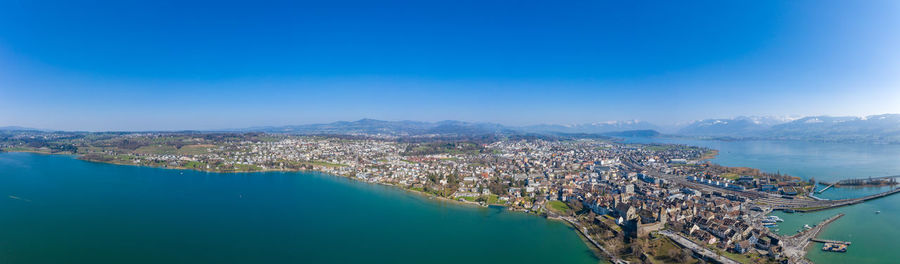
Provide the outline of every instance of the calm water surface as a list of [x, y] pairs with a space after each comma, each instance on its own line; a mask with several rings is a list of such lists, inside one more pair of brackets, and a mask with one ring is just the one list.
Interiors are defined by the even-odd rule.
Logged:
[[595, 263], [599, 262], [570, 228], [561, 223], [529, 215], [496, 209], [469, 207], [432, 200], [394, 188], [356, 182], [343, 178], [315, 173], [281, 173], [223, 174], [91, 163], [64, 156], [52, 156], [21, 153], [0, 153], [0, 263]]
[[[853, 144], [788, 141], [719, 141], [661, 138], [628, 138], [625, 142], [640, 143], [671, 143], [707, 147], [719, 150], [719, 155], [711, 161], [728, 166], [740, 166], [757, 168], [770, 172], [779, 172], [801, 177], [805, 179], [813, 178], [824, 181], [834, 181], [842, 179], [896, 175], [900, 174], [900, 145]], [[805, 224], [812, 225], [838, 213], [846, 213], [844, 217], [833, 223], [818, 237], [822, 238], [849, 241], [853, 243], [849, 248], [847, 253], [834, 253], [821, 251], [822, 244], [812, 243], [807, 256], [816, 263], [900, 263], [900, 194], [852, 206], [811, 213], [798, 213], [790, 214], [778, 212], [774, 214], [784, 218], [785, 222], [779, 223], [778, 232], [784, 234], [793, 234]], [[887, 186], [869, 188], [832, 188], [817, 196], [829, 199], [837, 199], [863, 196], [888, 190]]]

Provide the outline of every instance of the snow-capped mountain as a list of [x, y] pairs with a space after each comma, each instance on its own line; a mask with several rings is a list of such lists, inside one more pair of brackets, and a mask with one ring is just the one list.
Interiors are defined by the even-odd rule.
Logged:
[[710, 119], [693, 122], [678, 131], [679, 135], [718, 137], [775, 139], [825, 141], [860, 142], [900, 143], [900, 114], [884, 114], [861, 117], [845, 116], [812, 116], [800, 118], [777, 118], [739, 117], [731, 119]]
[[900, 142], [900, 114], [885, 114], [860, 117], [849, 117], [813, 116], [799, 119], [786, 123], [773, 126], [765, 136], [770, 138], [827, 141], [867, 142]]
[[544, 132], [567, 133], [601, 133], [625, 131], [640, 130], [659, 130], [660, 127], [647, 122], [636, 120], [630, 120], [626, 121], [610, 121], [581, 124], [567, 125], [538, 125], [522, 127], [520, 129], [524, 131], [533, 132]]
[[708, 119], [693, 122], [678, 130], [677, 134], [696, 136], [717, 136], [740, 137], [755, 136], [763, 132], [776, 125], [792, 121], [794, 119], [787, 117], [759, 116], [741, 116], [736, 118], [724, 119]]

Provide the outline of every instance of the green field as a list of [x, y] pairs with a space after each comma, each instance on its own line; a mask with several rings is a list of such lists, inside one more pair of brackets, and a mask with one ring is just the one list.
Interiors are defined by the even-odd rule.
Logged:
[[201, 162], [194, 161], [190, 161], [183, 165], [183, 167], [193, 169], [203, 169], [205, 168], [205, 164]]
[[664, 151], [676, 149], [678, 148], [678, 146], [666, 145], [653, 145], [645, 147], [646, 150], [657, 151]]
[[744, 264], [763, 263], [778, 263], [771, 260], [767, 257], [763, 257], [758, 255], [754, 253], [748, 254], [739, 254], [723, 250], [713, 247], [711, 247], [712, 250], [721, 255], [733, 260]]
[[[654, 263], [682, 263], [677, 259], [673, 257], [678, 254], [682, 251], [682, 248], [678, 246], [672, 241], [665, 237], [660, 238], [649, 242], [652, 249], [649, 253], [653, 256], [650, 261]], [[691, 258], [685, 263], [695, 263], [699, 261], [695, 259]]]
[[492, 194], [490, 195], [482, 196], [482, 197], [488, 205], [489, 204], [499, 204], [499, 196], [497, 195]]
[[722, 174], [721, 177], [732, 180], [737, 180], [740, 176], [739, 174], [735, 173], [724, 173], [726, 174]]
[[460, 197], [461, 199], [471, 202], [475, 202], [477, 198], [475, 197], [463, 196], [465, 197]]
[[38, 151], [38, 150], [34, 148], [22, 147], [13, 147], [9, 148], [3, 149], [4, 151], [15, 152], [34, 152]]
[[188, 146], [184, 146], [177, 150], [177, 153], [183, 155], [196, 155], [205, 154], [209, 153], [209, 149], [215, 147], [215, 145], [186, 145]]
[[549, 209], [554, 211], [558, 213], [567, 213], [571, 211], [571, 208], [563, 202], [561, 201], [556, 200], [552, 201], [549, 201], [546, 206], [550, 208]]
[[173, 155], [178, 153], [178, 149], [173, 146], [167, 145], [151, 145], [147, 146], [143, 146], [139, 148], [134, 151], [136, 153], [144, 154], [167, 155]]

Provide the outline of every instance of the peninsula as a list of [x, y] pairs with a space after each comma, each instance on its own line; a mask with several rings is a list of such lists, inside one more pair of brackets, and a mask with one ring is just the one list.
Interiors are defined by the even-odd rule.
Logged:
[[681, 145], [651, 144], [624, 144], [610, 138], [549, 137], [543, 138], [410, 138], [369, 135], [299, 135], [268, 133], [158, 132], [146, 133], [95, 133], [20, 131], [8, 133], [0, 143], [3, 151], [24, 151], [51, 154], [74, 154], [85, 161], [218, 172], [296, 171], [302, 170], [319, 171], [367, 182], [390, 185], [438, 197], [484, 206], [498, 206], [566, 221], [577, 229], [601, 257], [616, 261], [677, 263], [690, 262], [714, 252], [720, 257], [743, 263], [776, 263], [784, 260], [799, 261], [803, 254], [784, 254], [783, 249], [797, 246], [766, 228], [770, 220], [765, 214], [776, 209], [802, 208], [805, 204], [822, 204], [806, 195], [813, 191], [814, 184], [794, 177], [745, 168], [724, 167], [705, 161], [715, 154], [715, 150]]

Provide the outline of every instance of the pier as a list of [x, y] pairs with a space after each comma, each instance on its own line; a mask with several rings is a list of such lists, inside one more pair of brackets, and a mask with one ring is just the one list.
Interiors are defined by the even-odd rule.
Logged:
[[824, 188], [820, 190], [816, 191], [816, 193], [820, 194], [834, 186], [835, 186], [835, 184], [831, 184], [829, 185]]
[[[805, 230], [797, 234], [787, 237], [783, 237], [782, 241], [784, 244], [784, 253], [791, 261], [791, 263], [810, 263], [805, 257], [806, 252], [805, 250], [811, 241], [817, 241], [816, 236], [830, 224], [844, 215], [845, 214], [841, 213], [824, 220], [811, 229]], [[850, 245], [848, 241], [846, 245]]]
[[825, 239], [811, 238], [810, 241], [816, 242], [823, 243], [840, 244], [849, 245], [852, 243], [848, 241], [826, 240], [828, 239]]

